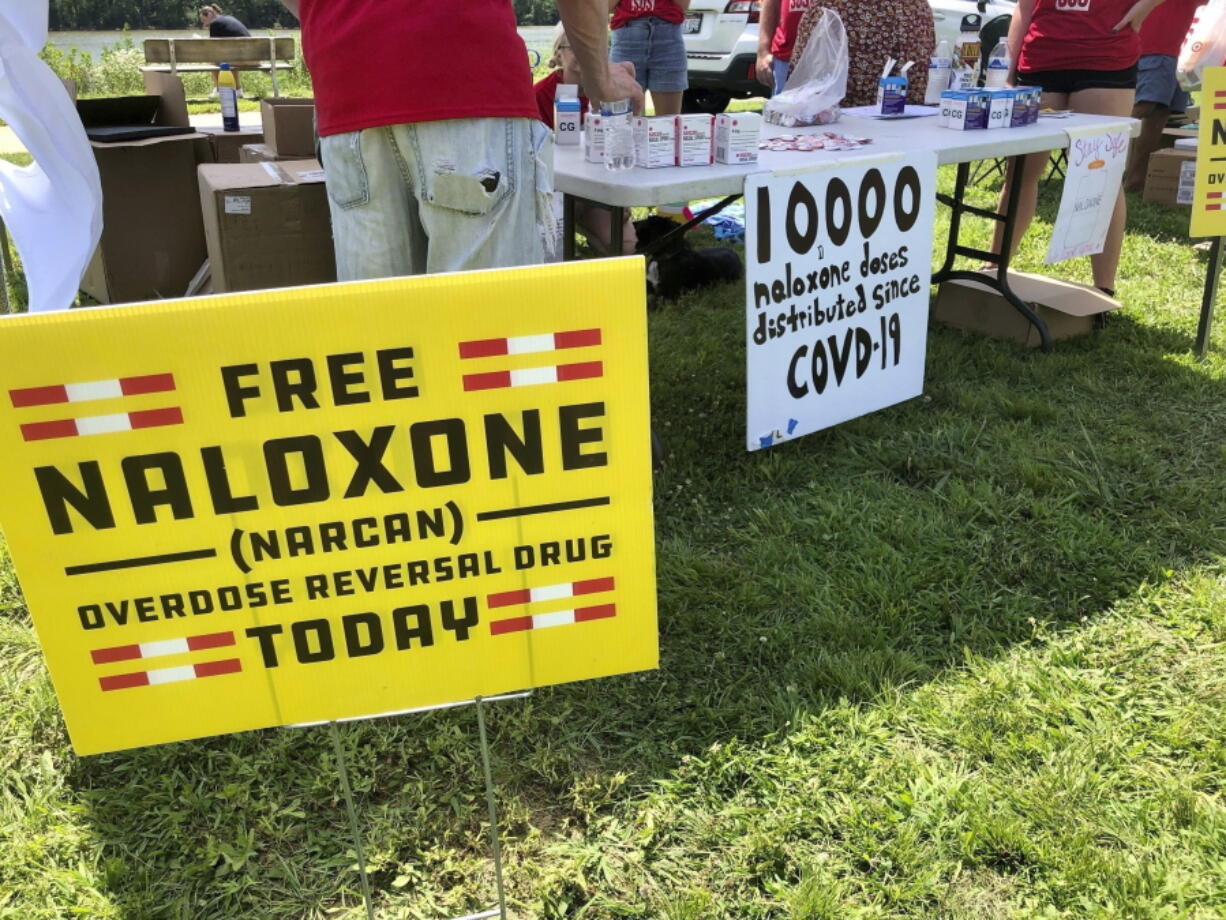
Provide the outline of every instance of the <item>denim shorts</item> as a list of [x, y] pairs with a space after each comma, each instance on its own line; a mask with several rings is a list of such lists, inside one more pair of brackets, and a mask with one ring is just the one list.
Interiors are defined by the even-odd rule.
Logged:
[[339, 280], [345, 281], [427, 273], [463, 271], [539, 263], [549, 259], [556, 242], [552, 210], [552, 133], [536, 118], [472, 118], [376, 127], [321, 138], [321, 144]]
[[612, 32], [612, 43], [610, 59], [614, 62], [629, 62], [633, 64], [637, 81], [646, 91], [681, 92], [687, 89], [687, 58], [680, 25], [651, 16], [631, 20]]
[[1136, 104], [1145, 103], [1155, 103], [1177, 113], [1185, 112], [1191, 97], [1180, 87], [1176, 75], [1177, 58], [1160, 54], [1143, 55], [1138, 62], [1137, 84], [1135, 100]]

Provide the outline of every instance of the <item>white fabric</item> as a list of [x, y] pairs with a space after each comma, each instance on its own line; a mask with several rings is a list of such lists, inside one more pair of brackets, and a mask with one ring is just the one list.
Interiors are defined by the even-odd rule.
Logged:
[[48, 0], [23, 0], [0, 7], [0, 114], [35, 160], [25, 168], [0, 160], [0, 216], [11, 233], [21, 257], [27, 281], [30, 311], [69, 309], [102, 232], [102, 195], [97, 165], [72, 101], [60, 80], [37, 55], [45, 42], [48, 22]]

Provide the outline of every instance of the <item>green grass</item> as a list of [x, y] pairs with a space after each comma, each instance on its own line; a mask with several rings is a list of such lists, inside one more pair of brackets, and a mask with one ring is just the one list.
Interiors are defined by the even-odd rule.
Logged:
[[[1185, 239], [1187, 215], [1134, 201], [1119, 288], [1125, 309], [1094, 337], [1062, 343], [1049, 355], [932, 326], [924, 397], [762, 453], [745, 454], [742, 292], [735, 284], [661, 306], [650, 315], [653, 411], [668, 462], [655, 479], [662, 663], [659, 671], [538, 691], [531, 699], [490, 707], [513, 917], [761, 920], [1057, 920], [1205, 920], [1226, 917], [1226, 471], [1226, 367], [1220, 346], [1202, 363], [1190, 355], [1206, 255]], [[357, 918], [363, 915], [330, 743], [324, 729], [272, 730], [83, 759], [72, 755], [12, 569], [0, 557], [0, 918]], [[493, 889], [473, 713], [469, 708], [343, 727], [380, 918], [439, 918], [489, 907]], [[1039, 271], [1056, 199], [1048, 190], [1019, 267]], [[1065, 263], [1052, 273], [1087, 280], [1085, 264]]]

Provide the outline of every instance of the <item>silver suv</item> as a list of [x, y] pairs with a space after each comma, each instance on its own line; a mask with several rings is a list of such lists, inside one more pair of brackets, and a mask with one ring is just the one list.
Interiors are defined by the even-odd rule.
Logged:
[[[725, 109], [730, 99], [769, 95], [769, 89], [757, 81], [755, 71], [760, 0], [692, 0], [682, 28], [687, 51], [689, 88], [685, 95], [684, 111], [720, 112]], [[928, 0], [933, 12], [937, 40], [948, 39], [952, 46], [959, 32], [962, 16], [974, 13], [980, 14], [985, 22], [998, 15], [1010, 15], [1013, 10], [1013, 0]]]

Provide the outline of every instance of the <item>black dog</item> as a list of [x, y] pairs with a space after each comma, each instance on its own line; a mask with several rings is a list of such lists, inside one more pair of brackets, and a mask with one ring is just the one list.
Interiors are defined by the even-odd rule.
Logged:
[[734, 250], [726, 247], [711, 247], [694, 249], [682, 233], [677, 233], [660, 246], [661, 241], [680, 226], [673, 221], [657, 214], [634, 223], [637, 239], [636, 251], [647, 256], [647, 279], [648, 291], [665, 299], [674, 299], [687, 291], [727, 281], [738, 281], [743, 275], [742, 261]]

